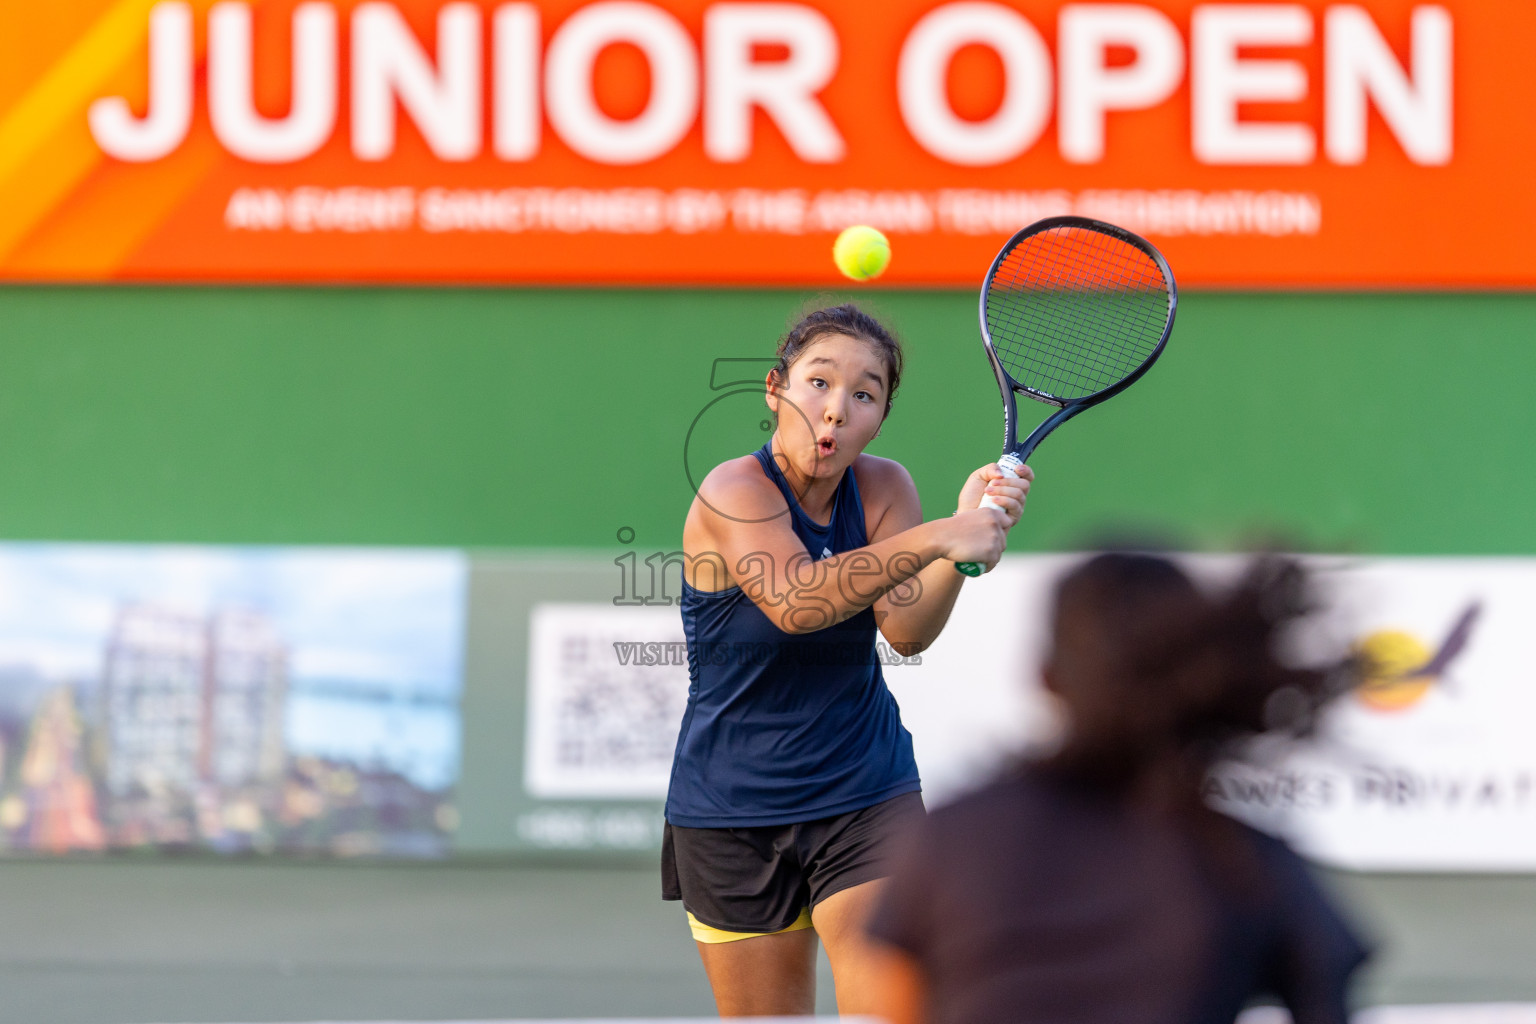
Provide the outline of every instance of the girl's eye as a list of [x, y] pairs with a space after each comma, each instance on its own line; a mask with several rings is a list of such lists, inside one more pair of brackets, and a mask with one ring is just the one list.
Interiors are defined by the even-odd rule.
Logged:
[[825, 380], [821, 378], [812, 378], [811, 381], [812, 385], [818, 388], [822, 388], [826, 386]]
[[856, 397], [865, 402], [872, 401], [872, 396], [867, 392], [860, 391], [856, 393]]

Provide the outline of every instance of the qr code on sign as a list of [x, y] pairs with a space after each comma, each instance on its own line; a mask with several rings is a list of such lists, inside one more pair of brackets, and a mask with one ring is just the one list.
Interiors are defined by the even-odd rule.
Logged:
[[525, 788], [532, 796], [659, 800], [665, 796], [674, 748], [687, 699], [688, 673], [681, 621], [676, 608], [626, 608], [605, 604], [545, 604], [534, 607], [530, 622]]

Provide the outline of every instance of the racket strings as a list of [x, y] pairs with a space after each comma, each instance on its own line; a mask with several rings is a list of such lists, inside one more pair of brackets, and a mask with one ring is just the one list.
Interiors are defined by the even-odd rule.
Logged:
[[1169, 311], [1169, 287], [1157, 262], [1139, 248], [1119, 238], [1088, 228], [1064, 225], [1028, 237], [1003, 258], [987, 290], [986, 315], [993, 346], [1005, 368], [1020, 385], [1068, 401], [1106, 389], [1137, 370], [1156, 349], [1166, 328]]
[[[996, 304], [993, 326], [1006, 328], [997, 333], [1012, 373], [1026, 385], [1067, 399], [1106, 388], [1136, 369], [1155, 346], [1155, 341], [1136, 345], [1137, 333], [1161, 332], [1162, 324], [1132, 303], [1102, 287], [1104, 275], [1089, 272], [1081, 284], [1072, 287], [1049, 281], [1043, 289], [1038, 275], [1029, 283], [1048, 294], [1029, 296], [1032, 305], [1027, 314], [1008, 302]], [[1104, 330], [1118, 320], [1132, 331]]]
[[[1135, 302], [1126, 305], [1127, 282], [1133, 297], [1147, 294], [1144, 256], [1139, 266], [1103, 243], [1115, 241], [1095, 232], [1078, 231], [1090, 252], [1072, 251], [1057, 243], [1048, 255], [1057, 262], [1009, 260], [1008, 272], [998, 277], [1015, 291], [1045, 293], [1018, 297], [1034, 300], [1026, 316], [1013, 303], [996, 303], [997, 319], [1012, 330], [1001, 331], [1003, 347], [1020, 370], [1040, 375], [1052, 387], [1036, 389], [1070, 398], [1105, 388], [1137, 368], [1152, 348], [1134, 345], [1134, 334], [1156, 330], [1160, 338], [1162, 323]], [[1105, 331], [1103, 326], [1116, 320], [1131, 322], [1122, 326], [1141, 327], [1142, 332]]]

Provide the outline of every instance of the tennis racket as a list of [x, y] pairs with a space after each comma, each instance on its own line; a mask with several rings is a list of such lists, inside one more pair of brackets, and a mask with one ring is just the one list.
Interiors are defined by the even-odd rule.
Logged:
[[[1000, 389], [1004, 408], [1004, 452], [997, 465], [1010, 478], [1054, 429], [1085, 410], [1123, 391], [1143, 375], [1160, 356], [1171, 332], [1177, 304], [1177, 287], [1166, 260], [1148, 241], [1119, 227], [1083, 217], [1062, 216], [1043, 219], [1018, 232], [1003, 247], [988, 270], [980, 295], [980, 333]], [[1017, 438], [1017, 396], [1021, 394], [1058, 408], [1021, 442]], [[978, 576], [984, 569], [979, 563], [962, 562], [956, 566], [965, 575]], [[999, 508], [989, 497], [981, 505]]]

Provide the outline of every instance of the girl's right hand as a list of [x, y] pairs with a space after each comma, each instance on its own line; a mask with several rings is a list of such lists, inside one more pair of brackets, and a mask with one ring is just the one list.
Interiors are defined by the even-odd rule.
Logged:
[[990, 571], [1000, 559], [1006, 545], [1007, 528], [1009, 524], [1008, 515], [997, 509], [984, 507], [960, 511], [944, 521], [946, 528], [941, 539], [942, 557], [955, 562], [977, 562]]
[[991, 497], [1007, 515], [1009, 528], [1016, 524], [1022, 516], [1024, 505], [1035, 476], [1033, 469], [1027, 465], [1019, 466], [1012, 478], [1005, 474], [995, 462], [981, 467], [969, 476], [959, 495], [957, 507], [961, 509], [973, 509], [979, 506], [984, 497]]

